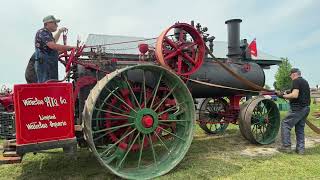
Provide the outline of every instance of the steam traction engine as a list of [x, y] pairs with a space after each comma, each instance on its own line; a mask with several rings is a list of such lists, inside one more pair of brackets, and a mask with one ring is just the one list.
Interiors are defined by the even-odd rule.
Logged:
[[[28, 152], [35, 152], [41, 150], [62, 147], [67, 151], [73, 150], [77, 144], [81, 147], [88, 146], [102, 165], [118, 176], [130, 179], [147, 179], [163, 175], [175, 167], [183, 158], [188, 150], [192, 140], [194, 126], [196, 122], [195, 98], [206, 98], [199, 107], [199, 125], [205, 132], [212, 134], [223, 132], [227, 127], [229, 123], [239, 124], [242, 135], [252, 143], [263, 144], [268, 144], [273, 142], [278, 132], [279, 126], [279, 112], [276, 105], [270, 100], [258, 95], [263, 89], [265, 78], [262, 68], [257, 64], [246, 60], [248, 53], [240, 48], [239, 25], [242, 20], [236, 19], [227, 21], [228, 29], [228, 60], [224, 62], [208, 57], [213, 51], [212, 42], [214, 38], [207, 35], [206, 28], [182, 23], [177, 23], [166, 30], [157, 38], [97, 45], [82, 45], [68, 53], [62, 54], [60, 58], [66, 67], [66, 80], [71, 83], [51, 82], [40, 84], [18, 85], [14, 86], [14, 100], [16, 128], [16, 135], [15, 150], [21, 156]], [[156, 39], [155, 49], [151, 47], [146, 43], [139, 43], [140, 55], [131, 56], [103, 53], [101, 47], [137, 42], [145, 42]], [[240, 100], [247, 96], [258, 96], [243, 103], [240, 110]]]

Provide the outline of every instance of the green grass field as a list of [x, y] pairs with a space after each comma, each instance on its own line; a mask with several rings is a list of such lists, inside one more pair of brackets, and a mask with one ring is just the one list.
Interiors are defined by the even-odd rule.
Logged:
[[[305, 155], [277, 153], [272, 155], [258, 156], [252, 157], [239, 154], [248, 147], [255, 147], [242, 137], [237, 126], [230, 126], [224, 136], [207, 136], [197, 125], [194, 139], [190, 149], [181, 163], [168, 174], [157, 179], [320, 179], [320, 145], [307, 149]], [[22, 164], [4, 165], [0, 165], [0, 179], [70, 179], [74, 180], [87, 179], [120, 179], [109, 173], [99, 164], [88, 150], [84, 149], [79, 149], [75, 157], [71, 157], [63, 153], [59, 148], [55, 150], [50, 150], [49, 153], [39, 153], [35, 155], [28, 153], [23, 159]], [[306, 127], [306, 134], [307, 138], [320, 138], [320, 136], [312, 132], [310, 128]], [[317, 120], [310, 115], [309, 119], [320, 127], [320, 120]], [[320, 111], [320, 106], [312, 105], [312, 111]], [[279, 136], [276, 143], [263, 147], [276, 147], [279, 143]], [[285, 113], [281, 113], [283, 118]]]

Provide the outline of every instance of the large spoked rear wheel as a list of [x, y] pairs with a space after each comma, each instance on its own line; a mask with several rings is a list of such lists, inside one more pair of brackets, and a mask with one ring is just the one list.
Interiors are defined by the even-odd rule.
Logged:
[[239, 125], [241, 133], [246, 139], [255, 144], [269, 144], [274, 142], [279, 130], [280, 124], [280, 114], [276, 104], [272, 100], [261, 97], [257, 97], [251, 99], [244, 104], [240, 112], [240, 121]]
[[120, 177], [131, 179], [150, 179], [164, 174], [168, 172], [172, 169], [182, 160], [189, 148], [192, 140], [195, 120], [195, 111], [192, 97], [188, 89], [178, 76], [164, 68], [159, 66], [149, 65], [138, 65], [121, 69], [114, 72], [101, 79], [91, 91], [86, 102], [83, 114], [85, 138], [94, 154], [101, 163], [104, 166]]

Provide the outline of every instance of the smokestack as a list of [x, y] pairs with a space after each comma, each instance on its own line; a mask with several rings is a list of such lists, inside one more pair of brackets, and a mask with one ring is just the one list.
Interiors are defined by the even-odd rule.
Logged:
[[240, 40], [240, 23], [243, 21], [240, 19], [230, 19], [225, 22], [226, 25], [227, 23], [228, 37], [228, 52], [227, 57], [232, 58], [239, 58], [241, 57]]

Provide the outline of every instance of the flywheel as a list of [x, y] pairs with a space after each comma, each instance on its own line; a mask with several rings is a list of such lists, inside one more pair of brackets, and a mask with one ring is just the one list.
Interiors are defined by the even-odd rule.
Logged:
[[158, 61], [161, 65], [174, 71], [177, 75], [187, 76], [192, 74], [196, 72], [201, 66], [203, 62], [205, 54], [205, 44], [203, 39], [200, 33], [192, 26], [188, 24], [184, 23], [177, 23], [164, 31], [157, 39], [156, 46], [156, 57]]

